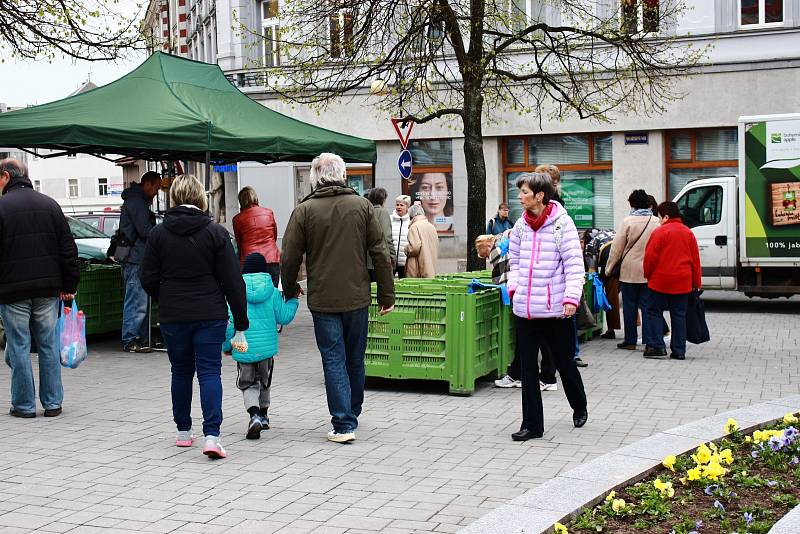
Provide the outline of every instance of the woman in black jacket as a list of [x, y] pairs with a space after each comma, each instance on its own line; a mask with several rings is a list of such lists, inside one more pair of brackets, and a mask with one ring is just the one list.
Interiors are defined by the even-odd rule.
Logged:
[[245, 331], [249, 327], [246, 309], [246, 292], [236, 256], [226, 230], [212, 221], [205, 212], [207, 205], [204, 187], [193, 175], [176, 178], [171, 187], [171, 199], [175, 207], [167, 211], [163, 222], [151, 231], [140, 267], [140, 279], [144, 288], [159, 304], [159, 317], [172, 368], [172, 394], [173, 414], [178, 432], [176, 446], [187, 447], [192, 445], [191, 418], [192, 389], [195, 370], [199, 381], [205, 441], [203, 453], [211, 458], [224, 458], [226, 454], [219, 439], [222, 416], [221, 349], [225, 337], [229, 304], [233, 316], [235, 331]]

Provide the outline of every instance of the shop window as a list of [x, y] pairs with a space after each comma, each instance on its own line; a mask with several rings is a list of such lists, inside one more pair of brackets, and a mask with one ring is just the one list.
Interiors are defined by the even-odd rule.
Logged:
[[517, 179], [522, 172], [533, 172], [538, 164], [555, 164], [561, 172], [561, 197], [568, 212], [579, 228], [596, 228], [609, 229], [613, 228], [612, 138], [610, 134], [547, 135], [522, 138], [509, 138], [504, 140], [504, 173], [506, 177], [506, 200], [509, 204], [512, 220], [522, 216], [522, 209], [518, 201]]
[[621, 7], [621, 27], [624, 32], [630, 34], [635, 34], [640, 32], [651, 33], [657, 33], [659, 30], [659, 0], [622, 0]]
[[680, 199], [679, 206], [682, 215], [683, 221], [689, 228], [706, 225], [714, 225], [720, 223], [722, 212], [722, 205], [723, 191], [720, 186], [710, 186], [693, 189]]
[[784, 20], [784, 4], [783, 0], [739, 0], [739, 18], [741, 27], [749, 27], [772, 24], [781, 24]]
[[419, 201], [428, 219], [436, 228], [440, 235], [453, 235], [455, 228], [455, 214], [452, 160], [452, 141], [448, 139], [434, 139], [432, 140], [414, 140], [409, 143], [409, 149], [412, 155], [414, 172], [408, 180], [402, 180], [402, 193], [411, 196], [413, 203]]
[[724, 176], [734, 176], [738, 174], [738, 139], [737, 128], [722, 128], [685, 131], [668, 132], [667, 153], [668, 198], [673, 199], [686, 184], [697, 179]]

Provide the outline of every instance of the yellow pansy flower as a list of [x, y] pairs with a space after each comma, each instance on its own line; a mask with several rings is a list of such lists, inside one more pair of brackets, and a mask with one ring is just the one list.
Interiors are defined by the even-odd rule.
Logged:
[[568, 534], [568, 529], [562, 524], [558, 522], [557, 521], [554, 525], [554, 532], [557, 534]]
[[607, 496], [605, 499], [606, 502], [610, 502], [614, 499], [616, 494], [615, 491], [612, 490]]
[[745, 437], [745, 442], [747, 443], [751, 443], [752, 441], [751, 435], [750, 437], [749, 435]]
[[738, 422], [731, 418], [729, 418], [724, 427], [726, 433], [729, 434], [739, 429], [739, 427]]
[[711, 460], [712, 456], [712, 452], [706, 444], [703, 444], [697, 448], [696, 453], [692, 457], [696, 464], [700, 465], [707, 464]]
[[783, 420], [785, 424], [793, 424], [798, 422], [798, 418], [792, 413], [789, 413], [784, 416]]
[[690, 469], [687, 472], [687, 477], [689, 481], [699, 480], [701, 477], [701, 468], [697, 467]]
[[626, 505], [626, 502], [622, 499], [614, 499], [612, 503], [612, 510], [615, 512], [620, 512], [620, 511], [625, 509]]
[[675, 455], [669, 455], [662, 460], [662, 465], [666, 468], [674, 472], [675, 471], [674, 466], [675, 463], [677, 459]]
[[719, 456], [722, 461], [729, 465], [733, 464], [733, 458], [732, 453], [730, 449], [725, 449], [720, 452]]

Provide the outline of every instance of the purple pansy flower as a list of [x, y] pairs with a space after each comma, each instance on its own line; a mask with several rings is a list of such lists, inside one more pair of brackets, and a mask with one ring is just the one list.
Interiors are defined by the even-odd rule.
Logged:
[[699, 531], [702, 527], [703, 525], [703, 521], [701, 520], [697, 520], [695, 524], [695, 530]]
[[796, 465], [800, 464], [800, 460], [798, 457], [794, 457], [789, 461], [790, 465]]
[[751, 452], [751, 457], [755, 459], [756, 457], [757, 459], [759, 455], [758, 451], [754, 450], [752, 451]]
[[744, 512], [743, 516], [747, 526], [749, 526], [753, 520], [753, 516], [752, 513], [748, 512]]
[[718, 509], [722, 512], [724, 513], [725, 512], [725, 508], [720, 501], [716, 500], [715, 500], [713, 504], [714, 507]]
[[769, 439], [768, 444], [772, 451], [779, 451], [783, 446], [781, 439], [778, 438], [774, 436]]
[[774, 487], [779, 486], [780, 483], [778, 481], [772, 480], [768, 480], [767, 482], [767, 486], [770, 487]]
[[716, 484], [709, 484], [711, 485], [707, 485], [704, 491], [704, 493], [710, 496], [712, 496], [719, 488], [720, 487]]

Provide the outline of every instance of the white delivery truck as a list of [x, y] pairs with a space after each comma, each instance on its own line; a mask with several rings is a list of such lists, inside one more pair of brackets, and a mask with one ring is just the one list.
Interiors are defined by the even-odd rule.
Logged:
[[739, 176], [701, 178], [690, 182], [674, 197], [686, 224], [693, 230], [699, 245], [704, 288], [738, 290], [746, 295], [772, 298], [800, 294], [800, 114], [741, 117], [738, 124]]

